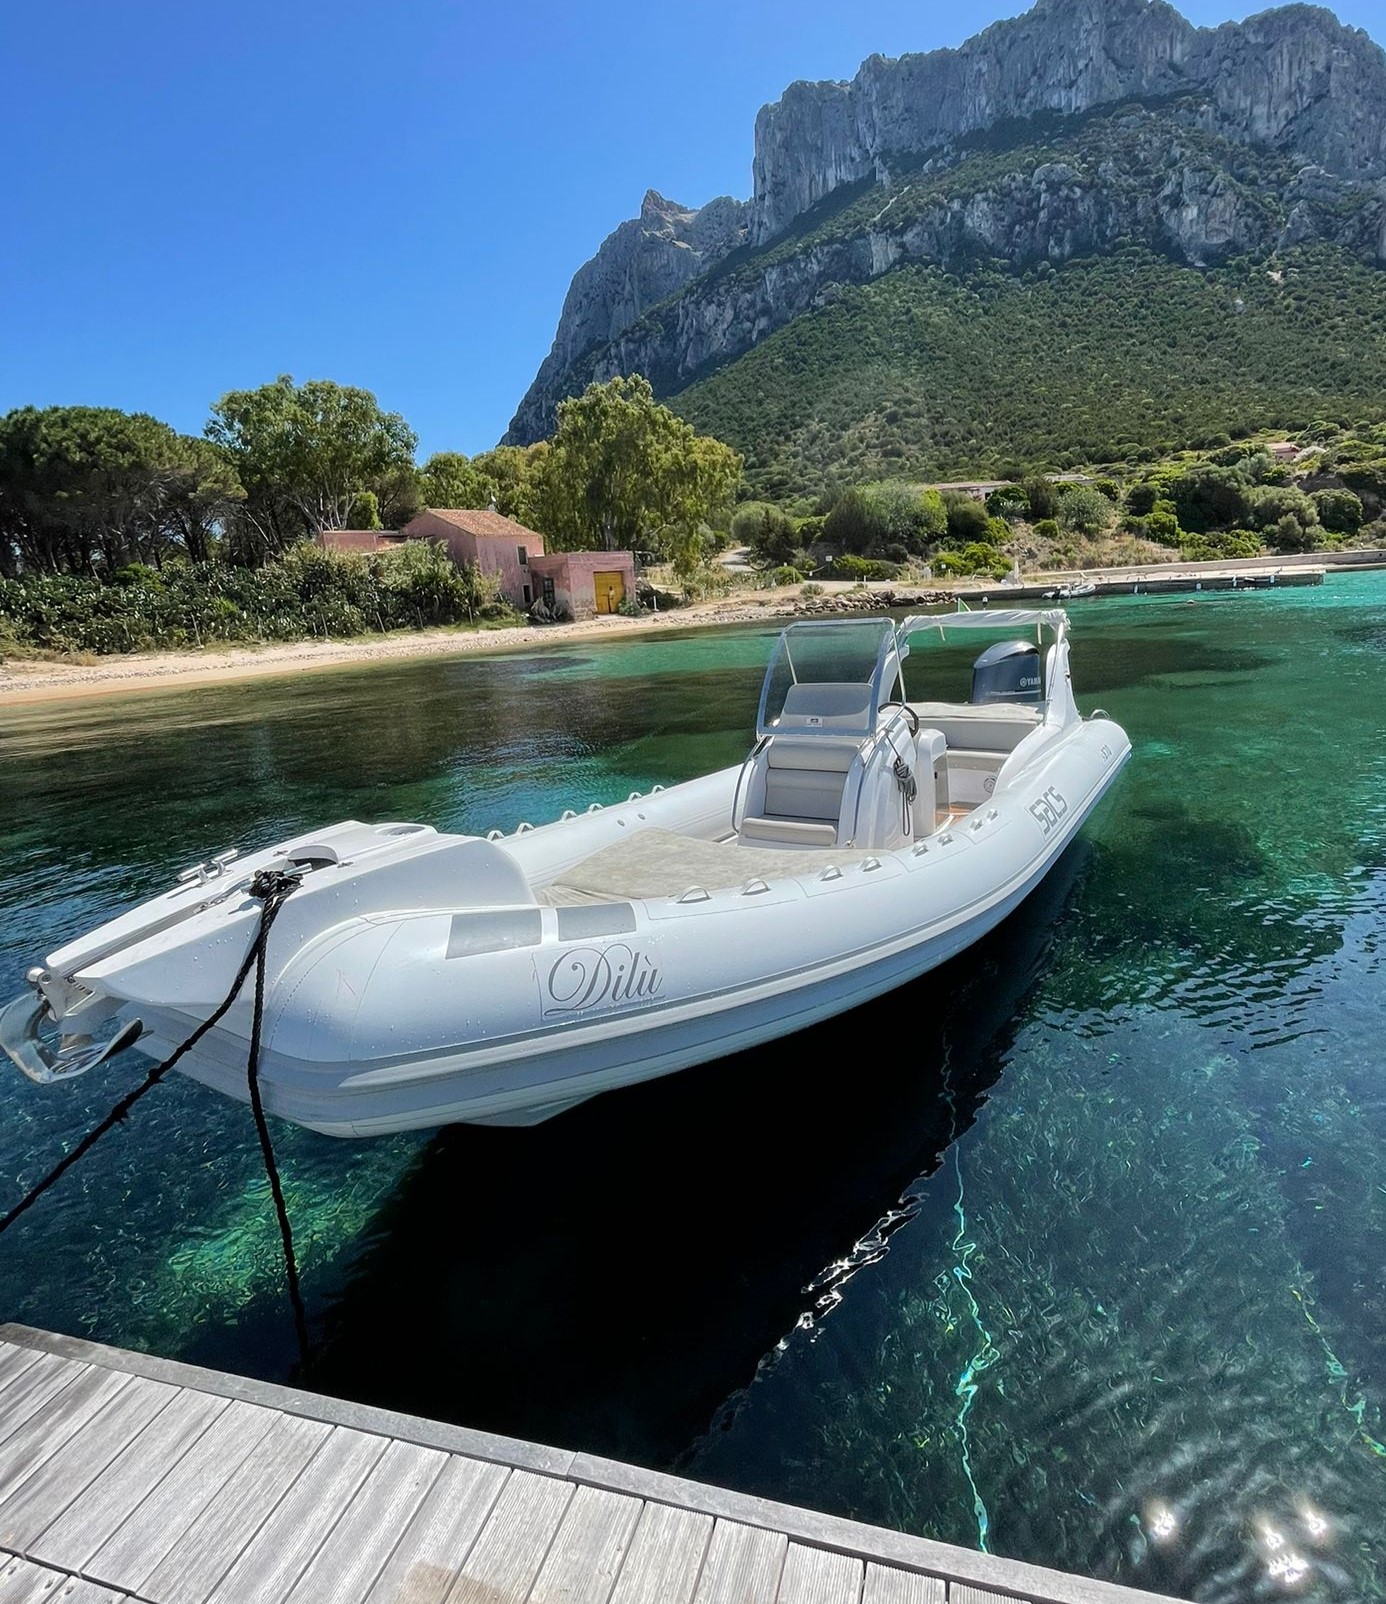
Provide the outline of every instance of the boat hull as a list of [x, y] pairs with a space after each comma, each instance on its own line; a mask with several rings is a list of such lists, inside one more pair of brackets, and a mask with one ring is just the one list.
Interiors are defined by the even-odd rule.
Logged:
[[[942, 837], [839, 870], [812, 865], [811, 877], [638, 909], [634, 928], [614, 939], [470, 959], [460, 967], [438, 957], [440, 913], [379, 948], [379, 923], [359, 934], [360, 951], [340, 934], [330, 954], [289, 966], [275, 987], [260, 1079], [270, 1111], [327, 1135], [363, 1137], [457, 1122], [534, 1125], [591, 1097], [782, 1038], [873, 1000], [950, 960], [1001, 922], [1036, 888], [1072, 841], [1130, 754], [1118, 727], [1098, 721], [1080, 726], [1027, 781]], [[232, 1097], [246, 1097], [246, 1041], [239, 1031], [218, 1029], [180, 1068], [197, 1080]], [[146, 1052], [171, 1051], [197, 1022], [189, 1014], [143, 1010]], [[342, 1030], [341, 986], [371, 968], [351, 1030]], [[409, 1035], [438, 1044], [420, 1051], [400, 1041], [400, 1017], [412, 1020]], [[572, 988], [605, 986], [615, 995], [579, 998]], [[658, 980], [643, 992], [638, 977], [653, 970]], [[627, 984], [608, 983], [625, 965]]]

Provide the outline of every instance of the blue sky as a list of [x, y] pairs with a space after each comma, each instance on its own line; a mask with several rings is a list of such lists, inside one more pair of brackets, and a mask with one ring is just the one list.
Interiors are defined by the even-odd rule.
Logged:
[[[0, 9], [1, 116], [11, 153], [0, 255], [0, 407], [84, 402], [150, 411], [189, 433], [201, 431], [209, 405], [223, 390], [266, 382], [281, 372], [363, 385], [414, 424], [422, 452], [494, 445], [548, 347], [570, 275], [652, 187], [692, 205], [721, 193], [749, 195], [754, 113], [795, 78], [850, 77], [863, 56], [951, 45], [1024, 4], [707, 0], [688, 8], [621, 0], [592, 7], [556, 3], [464, 4], [448, 0], [244, 0], [230, 8], [158, 0], [15, 0]], [[1338, 14], [1383, 39], [1386, 0], [1346, 0]], [[1196, 2], [1181, 9], [1202, 24], [1261, 8]]]

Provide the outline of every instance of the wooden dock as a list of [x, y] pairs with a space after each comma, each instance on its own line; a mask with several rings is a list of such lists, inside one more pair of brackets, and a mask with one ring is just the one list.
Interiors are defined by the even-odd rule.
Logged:
[[1045, 1604], [1158, 1604], [1155, 1596], [774, 1503], [619, 1463], [368, 1408], [13, 1325], [0, 1326], [0, 1604], [487, 1604], [988, 1604], [1018, 1599]]

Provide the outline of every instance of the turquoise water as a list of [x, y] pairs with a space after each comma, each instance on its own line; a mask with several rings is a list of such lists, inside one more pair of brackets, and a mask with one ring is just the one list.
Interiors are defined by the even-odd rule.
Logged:
[[[1386, 864], [1386, 575], [1354, 575], [1313, 590], [1075, 603], [1075, 684], [1083, 706], [1104, 705], [1130, 732], [1136, 753], [1118, 788], [1036, 897], [975, 951], [909, 989], [792, 1042], [597, 1101], [529, 1133], [468, 1129], [349, 1145], [276, 1126], [318, 1346], [307, 1384], [446, 1418], [622, 1456], [924, 1534], [1206, 1600], [1379, 1600], [1386, 1479], [1386, 1108], [1381, 884]], [[693, 775], [744, 752], [772, 634], [755, 629], [586, 645], [534, 656], [422, 663], [0, 714], [0, 968], [8, 992], [34, 957], [208, 853], [340, 817], [407, 818], [478, 831]], [[176, 1077], [0, 1243], [0, 1306], [9, 1317], [271, 1377], [294, 1373], [272, 1218], [247, 1113]], [[2, 1171], [12, 1197], [139, 1073], [135, 1058], [56, 1090], [3, 1081]], [[954, 693], [966, 657], [955, 654], [912, 682], [919, 695]]]

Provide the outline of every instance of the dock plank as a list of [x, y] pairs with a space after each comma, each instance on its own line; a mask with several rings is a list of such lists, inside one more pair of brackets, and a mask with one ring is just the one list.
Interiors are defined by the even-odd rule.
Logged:
[[0, 1412], [0, 1452], [8, 1453], [11, 1440], [33, 1415], [54, 1397], [92, 1367], [76, 1361], [41, 1355], [39, 1364], [27, 1368], [7, 1389]]
[[277, 1604], [291, 1589], [330, 1534], [387, 1447], [388, 1439], [339, 1427], [335, 1429], [209, 1595], [209, 1604]]
[[150, 1575], [269, 1433], [277, 1418], [273, 1411], [233, 1400], [175, 1466], [155, 1485], [107, 1540], [78, 1567], [87, 1576], [140, 1592]]
[[339, 1600], [364, 1598], [447, 1463], [446, 1453], [396, 1441], [388, 1444], [357, 1493], [287, 1596], [286, 1604], [338, 1604]]
[[0, 1568], [0, 1604], [128, 1604], [128, 1595], [97, 1586], [79, 1578], [72, 1578], [64, 1572], [41, 1566], [21, 1557], [13, 1557]]
[[8, 1343], [0, 1343], [0, 1406], [2, 1406], [5, 1392], [16, 1379], [40, 1360], [36, 1351]]
[[187, 1452], [229, 1406], [228, 1401], [181, 1388], [139, 1436], [135, 1437], [35, 1539], [26, 1552], [45, 1563], [80, 1573], [90, 1558], [112, 1537], [156, 1486], [178, 1466]]
[[530, 1604], [606, 1604], [644, 1505], [640, 1499], [586, 1486], [576, 1489], [530, 1593]]
[[68, 1440], [130, 1384], [131, 1378], [110, 1371], [88, 1367], [47, 1400], [4, 1445], [0, 1466], [0, 1500], [4, 1499], [32, 1477], [61, 1449]]
[[949, 1604], [1027, 1604], [1027, 1600], [1015, 1594], [1004, 1594], [969, 1584], [954, 1582], [949, 1584], [948, 1591]]
[[423, 1501], [370, 1591], [364, 1604], [442, 1604], [458, 1577], [462, 1566], [512, 1472], [502, 1465], [452, 1456]]
[[780, 1533], [719, 1518], [713, 1533], [695, 1596], [695, 1604], [774, 1604], [789, 1540]]
[[864, 1579], [864, 1563], [854, 1557], [790, 1542], [780, 1580], [777, 1604], [860, 1604]]
[[138, 1591], [159, 1604], [202, 1604], [335, 1429], [294, 1415], [277, 1418], [269, 1432], [172, 1546]]
[[697, 1586], [714, 1525], [713, 1517], [664, 1504], [646, 1503], [630, 1544], [609, 1604], [689, 1604]]
[[0, 1546], [26, 1554], [41, 1533], [64, 1513], [176, 1396], [178, 1390], [166, 1384], [132, 1377], [123, 1388], [92, 1415], [44, 1463], [0, 1501]]
[[867, 1566], [863, 1594], [863, 1604], [945, 1604], [946, 1596], [945, 1584], [940, 1578], [870, 1562]]
[[456, 1581], [446, 1596], [446, 1604], [496, 1604], [497, 1600], [526, 1600], [573, 1494], [573, 1486], [560, 1479], [517, 1470], [508, 1480], [471, 1549], [458, 1570]]
[[0, 1604], [34, 1604], [49, 1590], [44, 1580], [53, 1573], [47, 1573], [23, 1559], [10, 1556], [0, 1570]]

